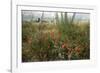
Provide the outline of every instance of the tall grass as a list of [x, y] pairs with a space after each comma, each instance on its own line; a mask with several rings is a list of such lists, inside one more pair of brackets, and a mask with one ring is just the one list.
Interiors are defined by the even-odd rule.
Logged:
[[73, 22], [75, 17], [75, 13], [73, 16], [71, 20], [70, 19], [70, 23], [68, 17], [67, 18], [67, 13], [61, 13], [61, 20], [59, 17], [57, 13], [56, 14], [56, 19], [57, 23], [53, 25], [46, 24], [41, 22], [41, 24], [39, 24], [39, 25], [34, 22], [22, 22], [22, 61], [25, 62], [29, 62], [44, 61], [48, 61], [65, 60], [72, 60], [89, 59], [90, 57], [90, 38], [89, 23], [79, 24], [81, 25], [75, 24]]

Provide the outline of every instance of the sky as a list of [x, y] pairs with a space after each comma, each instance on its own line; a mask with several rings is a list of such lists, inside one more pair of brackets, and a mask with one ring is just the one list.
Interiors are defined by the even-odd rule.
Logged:
[[[25, 20], [29, 21], [33, 18], [34, 19], [40, 18], [42, 15], [43, 12], [44, 14], [44, 19], [54, 19], [55, 17], [56, 12], [50, 12], [36, 11], [22, 11], [23, 20]], [[76, 13], [75, 18], [77, 20], [89, 20], [90, 16], [90, 14], [86, 13]], [[72, 17], [73, 15], [74, 14], [70, 12], [69, 14], [68, 12], [68, 17]], [[60, 17], [60, 13], [62, 12], [58, 12], [59, 17]]]

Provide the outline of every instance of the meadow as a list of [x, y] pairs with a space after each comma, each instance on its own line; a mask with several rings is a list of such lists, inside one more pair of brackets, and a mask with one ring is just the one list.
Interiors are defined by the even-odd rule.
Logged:
[[[56, 23], [50, 23], [46, 21], [42, 21], [42, 19], [40, 22], [34, 21], [22, 21], [22, 62], [31, 62], [48, 61], [57, 61], [78, 60], [90, 59], [90, 24], [89, 22], [85, 22], [75, 23], [75, 19], [74, 17], [75, 15], [72, 16], [72, 20], [71, 18], [69, 23], [68, 20], [70, 19], [68, 19], [65, 12], [65, 15], [61, 15], [61, 17], [60, 19], [56, 13]], [[63, 17], [65, 16], [67, 17]]]

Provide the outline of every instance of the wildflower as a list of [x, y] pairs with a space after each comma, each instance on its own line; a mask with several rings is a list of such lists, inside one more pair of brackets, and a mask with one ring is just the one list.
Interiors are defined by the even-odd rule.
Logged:
[[62, 44], [62, 48], [66, 48], [66, 44], [64, 44], [66, 43]]
[[78, 46], [77, 48], [76, 46], [75, 51], [79, 53], [80, 52], [80, 48]]

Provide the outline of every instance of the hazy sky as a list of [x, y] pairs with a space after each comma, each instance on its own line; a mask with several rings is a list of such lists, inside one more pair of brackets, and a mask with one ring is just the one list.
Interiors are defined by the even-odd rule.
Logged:
[[[41, 17], [43, 12], [41, 11], [22, 11], [23, 20], [29, 20], [33, 18], [35, 19]], [[86, 13], [76, 13], [75, 18], [79, 20], [89, 20], [90, 16], [90, 14]], [[44, 12], [44, 18], [50, 18], [48, 19], [52, 18], [56, 18], [55, 17], [56, 12]], [[73, 15], [73, 13], [68, 13], [68, 17], [72, 17]], [[62, 12], [58, 12], [59, 17], [60, 17], [60, 13]]]

